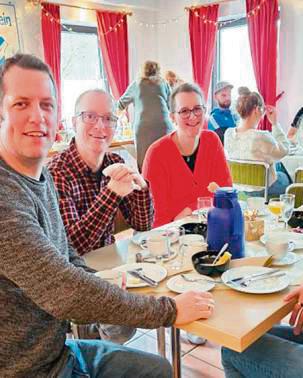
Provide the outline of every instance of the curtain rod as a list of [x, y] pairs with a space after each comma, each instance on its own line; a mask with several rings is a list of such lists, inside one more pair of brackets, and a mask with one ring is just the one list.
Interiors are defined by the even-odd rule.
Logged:
[[94, 8], [83, 7], [83, 6], [72, 5], [61, 3], [46, 1], [40, 4], [43, 5], [43, 3], [45, 3], [62, 6], [79, 9], [91, 10], [93, 11], [100, 10], [111, 11], [114, 13], [123, 13], [128, 16], [132, 16], [132, 12], [128, 11], [124, 11], [118, 12], [120, 11], [114, 11], [110, 9]]
[[239, 1], [237, 0], [221, 0], [223, 1], [218, 1], [210, 3], [197, 5], [186, 7], [185, 6], [185, 10], [188, 10], [186, 11], [193, 9], [215, 5], [219, 5], [225, 3], [233, 2], [235, 1]]

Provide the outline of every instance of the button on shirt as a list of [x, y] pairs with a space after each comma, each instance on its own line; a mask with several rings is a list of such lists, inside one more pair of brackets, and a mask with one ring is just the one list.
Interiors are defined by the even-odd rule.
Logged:
[[123, 159], [118, 155], [111, 153], [105, 154], [102, 166], [99, 172], [95, 173], [91, 170], [81, 158], [76, 148], [74, 139], [68, 149], [53, 158], [49, 165], [49, 169], [53, 177], [59, 196], [59, 202], [62, 218], [71, 243], [80, 255], [84, 254], [94, 249], [114, 243], [114, 220], [118, 210], [120, 210], [128, 224], [136, 230], [143, 231], [150, 229], [153, 219], [153, 207], [149, 189], [145, 189], [140, 191], [135, 190], [130, 194], [124, 197], [119, 196], [109, 189], [107, 185], [110, 179], [102, 174], [103, 169], [112, 164], [117, 163], [124, 163]]

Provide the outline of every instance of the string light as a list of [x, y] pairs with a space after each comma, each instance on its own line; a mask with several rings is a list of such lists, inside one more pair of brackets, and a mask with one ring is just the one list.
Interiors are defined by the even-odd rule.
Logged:
[[[210, 5], [196, 6], [187, 7], [184, 9], [188, 12], [193, 12], [194, 16], [199, 18], [203, 20], [204, 24], [208, 24], [220, 27], [226, 26], [239, 20], [243, 17], [242, 16], [226, 21], [214, 21], [206, 18], [206, 15], [199, 15], [199, 12], [196, 10], [203, 7], [212, 6], [214, 6], [214, 4], [208, 4]], [[253, 9], [251, 11], [247, 12], [247, 17], [249, 18], [257, 15], [260, 10], [267, 0], [262, 0], [260, 4]]]
[[157, 26], [161, 26], [165, 27], [169, 24], [178, 23], [180, 19], [184, 17], [186, 15], [184, 14], [168, 19], [163, 20], [161, 21], [149, 23], [147, 22], [135, 19], [134, 18], [133, 22], [141, 27], [150, 28], [154, 28]]

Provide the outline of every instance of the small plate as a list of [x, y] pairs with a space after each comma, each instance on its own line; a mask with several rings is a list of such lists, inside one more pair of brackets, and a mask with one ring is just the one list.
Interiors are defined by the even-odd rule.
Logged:
[[[151, 231], [148, 231], [144, 232], [139, 232], [132, 236], [131, 241], [135, 244], [139, 246], [143, 249], [146, 249], [146, 242], [147, 238]], [[174, 243], [178, 241], [177, 237], [176, 236], [176, 240], [171, 241]], [[163, 233], [164, 235], [165, 231], [165, 230], [163, 230]], [[158, 231], [162, 231], [162, 230], [158, 230]]]
[[[207, 280], [207, 281], [202, 280], [197, 282], [189, 282], [185, 280], [181, 276], [180, 274], [169, 279], [166, 284], [169, 290], [180, 294], [191, 290], [196, 290], [205, 292], [210, 290], [215, 286], [215, 282], [209, 282], [209, 280], [213, 280], [210, 277], [206, 276]], [[203, 278], [203, 275], [201, 275], [196, 273], [192, 273], [190, 274], [186, 274], [187, 277], [196, 279]]]
[[260, 273], [272, 270], [266, 267], [250, 266], [244, 266], [242, 267], [234, 268], [230, 269], [222, 274], [221, 278], [224, 284], [229, 287], [235, 290], [246, 293], [257, 294], [266, 294], [278, 292], [283, 290], [289, 286], [290, 282], [288, 275], [278, 277], [266, 278], [252, 282], [249, 286], [245, 287], [234, 283], [227, 283], [231, 280], [240, 277], [256, 273]]
[[[162, 261], [165, 262], [173, 260], [178, 255], [178, 251], [176, 250], [172, 250], [170, 255], [166, 257], [162, 257]], [[155, 257], [151, 255], [148, 255], [148, 256], [144, 258], [146, 259], [155, 260]], [[148, 249], [144, 248], [146, 252], [147, 251], [148, 253]]]
[[271, 265], [272, 266], [282, 266], [291, 265], [297, 262], [300, 258], [298, 255], [292, 252], [288, 252], [282, 259], [278, 260], [272, 260]]
[[[136, 269], [141, 268], [143, 269], [142, 273], [143, 273], [148, 277], [158, 282], [159, 282], [165, 279], [167, 275], [167, 270], [162, 266], [156, 264], [144, 263], [134, 263], [130, 264], [126, 264], [115, 268], [112, 270], [117, 270], [123, 272], [127, 272], [127, 271]], [[145, 282], [136, 279], [129, 275], [127, 275], [127, 282], [126, 287], [129, 288], [145, 287], [148, 286]]]
[[[277, 235], [280, 237], [284, 238], [289, 241], [293, 241], [294, 243], [294, 250], [299, 249], [303, 249], [303, 239], [302, 234], [293, 232], [285, 231], [281, 231], [278, 233], [277, 231]], [[260, 241], [265, 245], [266, 242], [268, 237], [267, 235], [264, 235], [260, 237]]]

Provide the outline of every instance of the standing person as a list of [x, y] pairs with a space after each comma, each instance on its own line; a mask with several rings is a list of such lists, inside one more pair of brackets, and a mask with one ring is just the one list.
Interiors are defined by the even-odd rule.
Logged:
[[236, 127], [238, 120], [238, 115], [233, 112], [230, 108], [231, 104], [231, 92], [233, 85], [225, 81], [221, 81], [216, 84], [214, 92], [214, 97], [219, 107], [216, 107], [211, 111], [208, 123], [208, 129], [216, 132], [220, 139], [223, 145], [224, 143], [224, 135], [227, 129]]
[[155, 213], [154, 228], [191, 214], [197, 205], [197, 198], [201, 196], [214, 196], [209, 189], [209, 184], [214, 182], [220, 186], [232, 186], [232, 181], [222, 145], [217, 135], [207, 130], [202, 130], [206, 109], [203, 94], [198, 86], [184, 82], [173, 91], [170, 99], [171, 117], [176, 127], [176, 131], [154, 142], [148, 150], [143, 165], [143, 176], [149, 181], [154, 202]]
[[[238, 126], [227, 130], [225, 136], [225, 148], [229, 158], [234, 159], [253, 160], [266, 162], [270, 164], [269, 173], [269, 195], [277, 196], [285, 192], [286, 187], [291, 183], [289, 176], [282, 166], [281, 170], [277, 170], [274, 163], [279, 161], [288, 154], [289, 143], [284, 132], [277, 122], [276, 108], [269, 106], [265, 106], [262, 96], [256, 92], [251, 92], [247, 87], [239, 87], [239, 96], [237, 100], [236, 108], [241, 118]], [[265, 113], [272, 126], [272, 132], [260, 130], [257, 130], [257, 126]], [[249, 193], [249, 195], [260, 196], [264, 196], [264, 190]]]
[[[295, 143], [295, 144], [298, 143], [303, 146], [303, 139], [302, 141], [303, 133], [303, 107], [301, 107], [296, 114], [290, 128], [289, 128], [287, 136], [289, 140]], [[297, 133], [300, 129], [301, 133]], [[298, 137], [299, 135], [299, 139]]]
[[167, 82], [169, 85], [172, 91], [174, 89], [179, 85], [182, 84], [184, 81], [180, 79], [176, 73], [170, 70], [169, 70], [165, 72], [164, 77]]
[[146, 151], [151, 144], [158, 139], [172, 131], [173, 127], [169, 117], [169, 104], [170, 88], [168, 84], [160, 75], [160, 65], [156, 62], [150, 61], [146, 61], [143, 66], [141, 78], [133, 82], [127, 89], [118, 102], [118, 106], [120, 110], [126, 109], [131, 102], [134, 106], [134, 122], [133, 126], [135, 133], [135, 139], [137, 154], [138, 167], [141, 170]]
[[[49, 164], [49, 169], [53, 177], [59, 196], [60, 210], [67, 234], [72, 245], [81, 256], [95, 249], [114, 243], [114, 219], [119, 209], [130, 226], [139, 231], [145, 231], [151, 228], [153, 217], [153, 207], [148, 187], [142, 176], [124, 164], [124, 160], [119, 155], [109, 152], [109, 147], [113, 139], [118, 119], [114, 113], [114, 103], [110, 95], [104, 91], [95, 89], [86, 91], [79, 96], [75, 104], [75, 114], [72, 120], [75, 132], [75, 137], [68, 148], [60, 154], [56, 155]], [[122, 185], [125, 180], [133, 181], [134, 185]], [[109, 169], [110, 166], [111, 175], [105, 176], [103, 172]]]
[[[170, 364], [160, 357], [99, 340], [66, 340], [69, 318], [78, 323], [106, 322], [136, 327], [155, 328], [163, 326], [179, 325], [210, 316], [213, 310], [213, 301], [210, 293], [188, 292], [173, 298], [134, 295], [96, 277], [68, 243], [58, 206], [55, 188], [50, 175], [44, 165], [47, 154], [54, 141], [57, 127], [57, 101], [54, 80], [49, 68], [40, 60], [30, 55], [18, 54], [6, 60], [0, 71], [0, 210], [1, 216], [0, 255], [1, 313], [0, 354], [0, 377], [53, 377], [64, 378], [81, 376], [111, 378], [126, 377], [172, 377]], [[133, 181], [124, 181], [123, 187], [131, 186]]]

